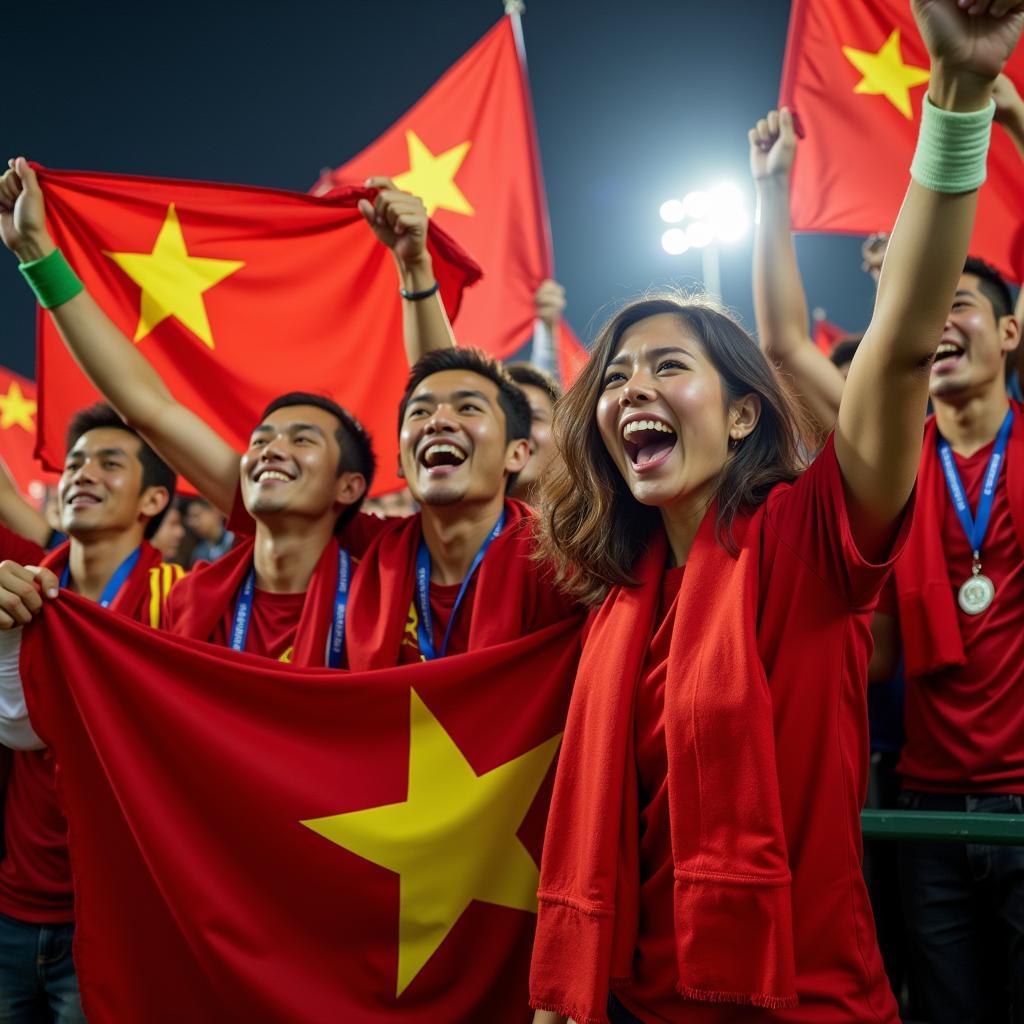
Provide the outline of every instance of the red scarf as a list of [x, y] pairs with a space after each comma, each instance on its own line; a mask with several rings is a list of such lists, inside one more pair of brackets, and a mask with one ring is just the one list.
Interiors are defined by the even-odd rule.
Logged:
[[[578, 612], [568, 600], [558, 594], [547, 576], [548, 570], [534, 561], [534, 515], [526, 505], [514, 500], [505, 501], [505, 527], [492, 543], [479, 567], [472, 608], [463, 608], [459, 614], [472, 614], [468, 650], [476, 650], [513, 640]], [[357, 671], [398, 665], [399, 654], [414, 594], [417, 552], [422, 535], [421, 515], [395, 520], [374, 538], [354, 575], [346, 626], [346, 647], [349, 667]]]
[[[679, 993], [686, 999], [781, 1008], [796, 1005], [795, 962], [792, 933], [791, 882], [777, 780], [771, 695], [755, 641], [761, 530], [763, 507], [734, 524], [739, 556], [734, 558], [716, 541], [713, 510], [705, 516], [687, 561], [674, 618], [664, 713], [675, 883], [675, 936]], [[596, 615], [579, 666], [560, 758], [541, 867], [538, 922], [531, 975], [531, 1003], [590, 1024], [604, 1023], [609, 980], [628, 981], [638, 924], [639, 889], [637, 780], [633, 748], [635, 695], [654, 630], [668, 545], [660, 530], [637, 567], [638, 587], [615, 587]]]
[[[144, 539], [141, 545], [140, 555], [132, 570], [110, 605], [110, 609], [155, 627], [160, 624], [161, 610], [165, 594], [160, 586], [154, 587], [150, 571], [164, 564], [162, 554]], [[54, 573], [59, 578], [68, 564], [71, 541], [66, 541], [45, 556], [40, 564]], [[148, 614], [141, 614], [145, 608]]]
[[[250, 536], [239, 539], [231, 551], [215, 562], [200, 567], [175, 586], [170, 598], [168, 629], [176, 634], [208, 642], [224, 616], [235, 609], [239, 593], [252, 566], [255, 541]], [[337, 588], [338, 542], [332, 538], [322, 552], [308, 587], [297, 629], [291, 664], [309, 667], [323, 667], [326, 662], [326, 650]]]
[[[916, 503], [913, 522], [904, 551], [894, 569], [906, 672], [910, 679], [964, 666], [966, 660], [955, 602], [942, 542], [942, 533], [949, 497], [938, 451], [937, 425], [933, 416], [926, 426], [917, 486], [918, 499]], [[1024, 552], [1024, 407], [1011, 400], [1014, 416], [1007, 450], [1005, 483], [1018, 542]], [[971, 568], [964, 566], [964, 580]]]

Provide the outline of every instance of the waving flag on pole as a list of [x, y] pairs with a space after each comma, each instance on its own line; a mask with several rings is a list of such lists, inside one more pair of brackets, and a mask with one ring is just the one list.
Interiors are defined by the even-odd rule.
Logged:
[[44, 495], [45, 486], [56, 483], [56, 475], [45, 470], [34, 456], [37, 406], [35, 385], [30, 381], [0, 366], [0, 458], [21, 493], [38, 507]]
[[[456, 334], [462, 343], [482, 348], [501, 359], [515, 353], [534, 334], [534, 293], [543, 280], [554, 276], [548, 217], [518, 14], [504, 17], [469, 51], [463, 55], [407, 113], [366, 149], [334, 171], [325, 172], [313, 190], [319, 195], [339, 185], [360, 185], [369, 177], [382, 174], [391, 177], [398, 187], [421, 197], [433, 222], [448, 231], [482, 266], [484, 278], [465, 298]], [[556, 340], [560, 373], [569, 384], [587, 354], [566, 323]]]
[[[175, 397], [241, 449], [262, 409], [272, 398], [292, 390], [325, 392], [354, 413], [373, 436], [380, 464], [374, 490], [379, 494], [401, 486], [397, 476], [396, 408], [407, 374], [397, 279], [390, 253], [375, 238], [355, 206], [366, 190], [346, 188], [325, 199], [268, 189], [199, 182], [40, 169], [48, 222], [56, 241], [101, 308], [153, 364]], [[99, 397], [66, 350], [49, 315], [40, 311], [37, 334], [40, 407], [37, 453], [48, 466], [60, 466], [64, 456], [64, 429], [72, 413]], [[441, 228], [433, 228], [429, 243], [448, 314], [457, 315], [463, 289], [479, 277], [479, 268]]]
[[[793, 0], [779, 103], [791, 106], [805, 135], [799, 147], [793, 173], [792, 214], [795, 230], [867, 234], [891, 228], [905, 194], [929, 72], [929, 59], [906, 0]], [[998, 125], [993, 130], [987, 181], [981, 190], [971, 252], [991, 262], [1014, 281], [1024, 280], [1024, 165], [1011, 140]], [[1019, 90], [1024, 91], [1024, 50], [1018, 49], [1005, 69]]]

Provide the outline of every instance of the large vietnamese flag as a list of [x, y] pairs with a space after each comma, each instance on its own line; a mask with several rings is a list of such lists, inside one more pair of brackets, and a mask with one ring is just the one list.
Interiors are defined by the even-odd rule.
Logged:
[[[407, 374], [397, 277], [390, 252], [377, 242], [355, 206], [364, 189], [343, 189], [326, 198], [259, 188], [175, 180], [39, 169], [49, 225], [55, 239], [99, 305], [152, 363], [175, 396], [237, 447], [243, 447], [264, 405], [285, 391], [300, 390], [325, 393], [352, 411], [372, 434], [380, 463], [375, 492], [397, 488], [397, 405]], [[49, 316], [40, 310], [37, 336], [40, 414], [38, 454], [54, 468], [64, 461], [64, 428], [73, 412], [99, 398], [64, 346]], [[463, 288], [479, 277], [479, 268], [442, 229], [433, 229], [430, 243], [448, 313], [457, 314]]]
[[[502, 359], [517, 351], [534, 334], [534, 293], [543, 280], [555, 276], [548, 217], [518, 15], [507, 15], [451, 67], [415, 105], [371, 145], [336, 170], [326, 172], [313, 190], [319, 194], [337, 185], [356, 185], [377, 174], [392, 177], [398, 187], [422, 198], [434, 223], [446, 229], [480, 264], [485, 274], [480, 284], [466, 295], [456, 334], [462, 344], [480, 347]], [[562, 381], [570, 383], [587, 354], [566, 323], [555, 340]]]
[[[909, 170], [916, 143], [921, 106], [929, 74], [929, 57], [918, 33], [907, 0], [793, 0], [780, 102], [792, 107], [806, 136], [799, 145], [792, 181], [792, 216], [795, 230], [867, 234], [892, 228], [909, 181]], [[1024, 280], [1024, 164], [1004, 130], [994, 126], [987, 181], [981, 191], [971, 252], [991, 262], [1014, 281]], [[1024, 90], [1024, 50], [1018, 49], [1005, 69], [1019, 90]]]
[[40, 506], [46, 485], [56, 483], [56, 475], [46, 471], [35, 457], [37, 404], [35, 383], [0, 366], [0, 460], [7, 469], [21, 493], [36, 506]]
[[75, 959], [85, 1011], [91, 1024], [297, 1024], [528, 1024], [527, 978], [535, 920], [538, 868], [554, 766], [579, 650], [579, 620], [567, 620], [514, 642], [418, 665], [358, 673], [296, 668], [149, 630], [65, 591], [23, 635], [21, 665], [32, 723], [56, 756], [60, 797], [67, 814], [76, 899]]

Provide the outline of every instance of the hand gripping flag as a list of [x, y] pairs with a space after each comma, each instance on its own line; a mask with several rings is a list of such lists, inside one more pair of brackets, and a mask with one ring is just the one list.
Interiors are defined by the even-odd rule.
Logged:
[[[407, 375], [398, 281], [390, 252], [376, 240], [355, 206], [366, 190], [348, 188], [325, 198], [252, 187], [101, 174], [40, 170], [49, 226], [56, 241], [99, 305], [153, 364], [173, 394], [233, 444], [243, 449], [263, 407], [273, 398], [291, 390], [326, 393], [354, 413], [373, 436], [380, 465], [375, 492], [397, 488], [397, 405]], [[37, 451], [46, 464], [59, 467], [64, 457], [64, 429], [73, 412], [99, 398], [64, 346], [49, 316], [40, 310], [38, 325], [40, 428]], [[479, 278], [479, 268], [442, 229], [432, 228], [430, 245], [448, 315], [457, 315], [463, 288]]]
[[[795, 230], [867, 234], [892, 228], [909, 181], [909, 169], [916, 144], [921, 107], [929, 76], [929, 59], [906, 0], [793, 0], [780, 103], [793, 108], [805, 136], [799, 146], [792, 179], [792, 217]], [[997, 125], [993, 129], [987, 181], [981, 190], [971, 252], [993, 264], [1014, 281], [1024, 280], [1024, 208], [1021, 203], [1024, 164], [1006, 133]], [[1024, 50], [1018, 49], [1005, 70], [1019, 90], [1024, 90]]]
[[[442, 227], [474, 256], [485, 272], [481, 283], [466, 295], [456, 334], [462, 344], [480, 347], [501, 359], [512, 355], [534, 334], [534, 293], [543, 280], [554, 276], [547, 209], [518, 16], [506, 16], [471, 49], [461, 57], [407, 113], [365, 150], [334, 171], [326, 172], [313, 190], [319, 193], [339, 185], [361, 185], [369, 176], [389, 175], [398, 187], [422, 198], [433, 223]], [[587, 354], [565, 321], [555, 340], [562, 381], [571, 384]]]
[[36, 389], [34, 383], [0, 366], [0, 459], [10, 474], [20, 492], [38, 508], [46, 486], [55, 484], [57, 479], [55, 475], [44, 470], [33, 454], [36, 442]]
[[85, 1011], [91, 1024], [202, 1024], [244, 1020], [265, 1024], [432, 1024], [481, 1021], [528, 1024], [527, 979], [535, 919], [538, 866], [557, 749], [579, 652], [579, 619], [563, 621], [512, 643], [418, 665], [360, 673], [295, 668], [145, 629], [64, 591], [24, 633], [21, 662], [32, 723], [56, 755], [60, 795], [67, 814], [77, 910], [75, 957]]

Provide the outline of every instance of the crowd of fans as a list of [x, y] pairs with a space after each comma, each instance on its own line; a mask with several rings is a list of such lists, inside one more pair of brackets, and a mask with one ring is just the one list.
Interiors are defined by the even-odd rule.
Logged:
[[[549, 369], [457, 348], [432, 277], [424, 205], [383, 178], [361, 212], [399, 264], [411, 374], [399, 410], [404, 491], [363, 501], [374, 474], [371, 441], [344, 408], [312, 391], [281, 396], [264, 411], [242, 456], [166, 393], [152, 368], [79, 286], [46, 232], [43, 191], [20, 158], [0, 181], [0, 229], [72, 353], [110, 404], [73, 423], [55, 504], [37, 513], [0, 479], [0, 681], [0, 741], [10, 748], [0, 880], [0, 1024], [83, 1020], [68, 943], [74, 923], [71, 879], [49, 756], [27, 716], [17, 666], [18, 634], [62, 585], [154, 626], [284, 661], [356, 669], [415, 663], [472, 650], [497, 577], [523, 600], [494, 642], [590, 612], [549, 818], [530, 997], [539, 1021], [895, 1021], [898, 1015], [935, 1024], [1020, 1020], [1024, 1014], [1024, 847], [908, 842], [868, 847], [861, 876], [860, 807], [1024, 814], [1024, 419], [1017, 359], [1024, 302], [979, 252], [966, 257], [991, 117], [1024, 154], [1024, 103], [1000, 70], [1019, 37], [1024, 11], [1016, 3], [914, 4], [934, 68], [907, 201], [892, 231], [864, 243], [864, 268], [879, 284], [871, 326], [824, 353], [814, 345], [789, 222], [790, 173], [799, 143], [789, 110], [772, 111], [749, 131], [749, 151], [760, 211], [753, 254], [757, 342], [714, 304], [678, 295], [647, 297], [617, 311], [595, 341], [589, 364], [565, 395]], [[383, 553], [415, 550], [426, 563], [430, 592], [412, 590], [408, 624], [359, 633], [362, 591]], [[346, 635], [305, 635], [307, 593], [335, 594], [333, 568], [356, 561]], [[538, 283], [537, 316], [552, 329], [566, 304], [559, 284]], [[35, 951], [50, 942], [57, 966], [40, 974]], [[176, 473], [199, 493], [174, 498]], [[65, 298], [49, 303], [52, 278], [62, 277]], [[162, 561], [194, 571], [160, 577]]]

